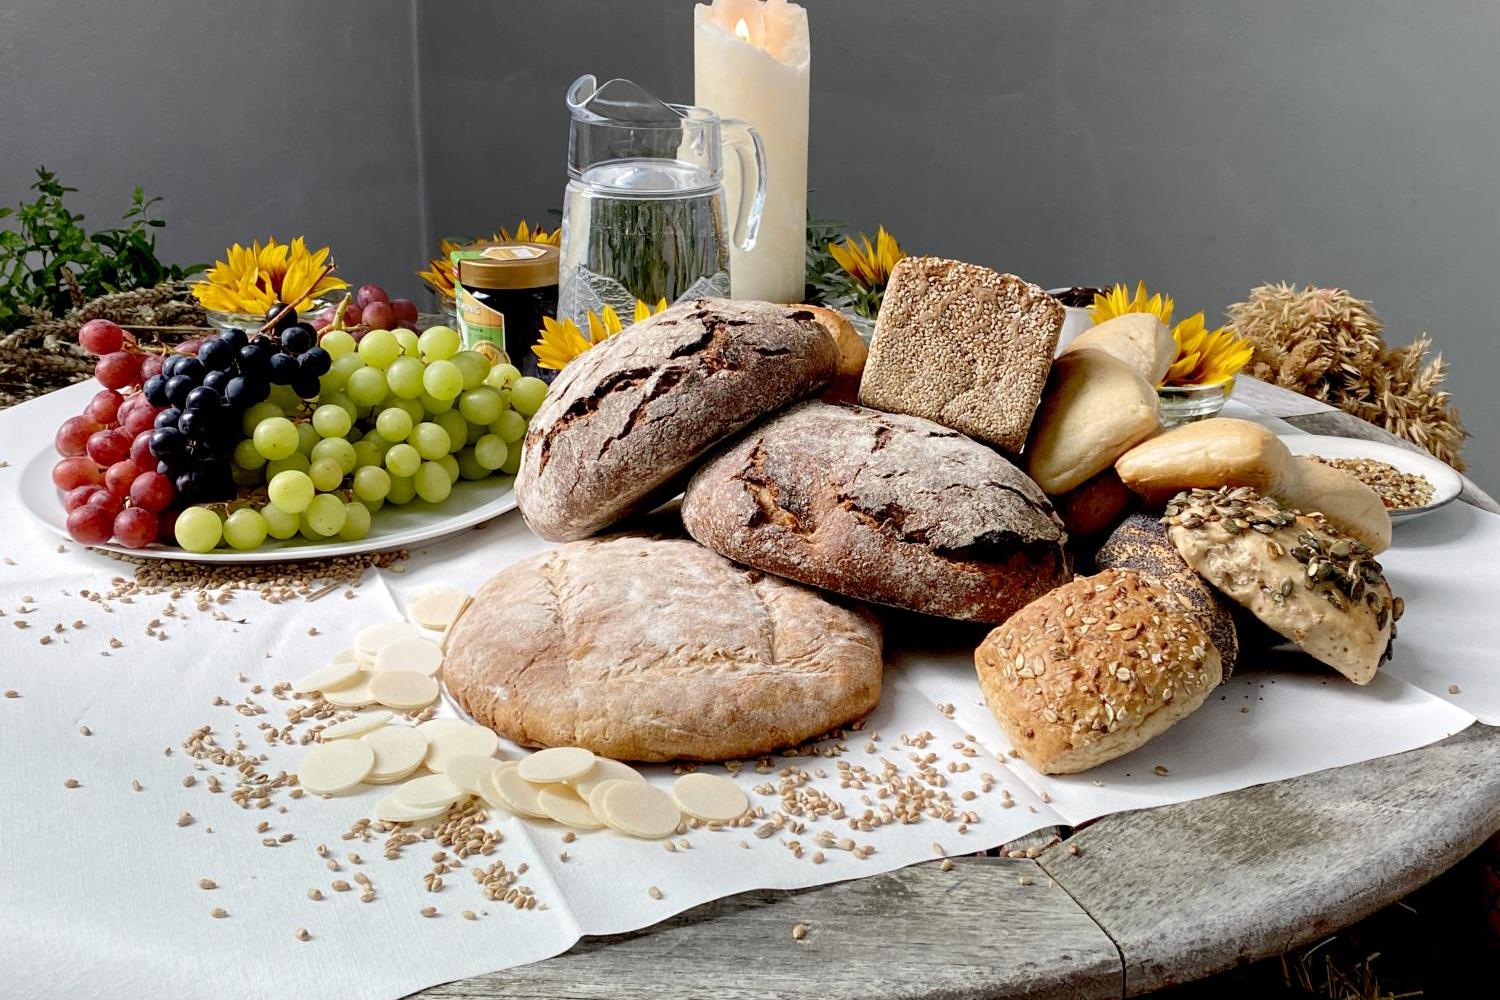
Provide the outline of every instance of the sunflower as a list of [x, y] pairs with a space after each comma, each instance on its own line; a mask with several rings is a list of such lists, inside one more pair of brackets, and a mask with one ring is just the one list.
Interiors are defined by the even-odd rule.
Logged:
[[533, 227], [529, 227], [527, 221], [523, 219], [517, 223], [513, 237], [510, 231], [503, 227], [491, 238], [501, 242], [529, 242], [556, 245], [560, 245], [561, 235], [561, 227], [549, 232], [539, 224]]
[[454, 240], [439, 239], [440, 256], [429, 261], [429, 270], [417, 272], [417, 276], [423, 278], [436, 294], [442, 298], [450, 301], [455, 298], [456, 275], [450, 254], [464, 245]]
[[[605, 306], [601, 314], [590, 310], [587, 315], [589, 334], [586, 338], [573, 319], [543, 318], [543, 329], [533, 351], [541, 368], [560, 371], [571, 361], [593, 347], [618, 334], [626, 326], [612, 306]], [[663, 297], [655, 307], [637, 299], [633, 314], [632, 324], [665, 309], [668, 304]]]
[[1172, 331], [1176, 347], [1176, 355], [1163, 381], [1164, 385], [1180, 386], [1217, 384], [1229, 380], [1250, 360], [1253, 350], [1251, 343], [1224, 326], [1207, 331], [1203, 313], [1199, 312], [1179, 322]]
[[248, 247], [235, 244], [228, 248], [225, 261], [216, 261], [203, 280], [193, 285], [193, 293], [204, 309], [222, 312], [261, 315], [277, 303], [299, 305], [326, 292], [347, 288], [347, 282], [333, 275], [329, 247], [310, 252], [303, 237], [296, 237], [289, 246], [269, 238], [264, 245], [257, 242]]
[[861, 288], [871, 291], [882, 291], [888, 284], [891, 272], [897, 263], [906, 256], [893, 236], [881, 226], [878, 230], [874, 245], [864, 233], [859, 234], [859, 243], [852, 237], [847, 237], [842, 245], [830, 243], [827, 249], [837, 263]]
[[1090, 312], [1093, 323], [1097, 325], [1115, 317], [1131, 313], [1147, 313], [1157, 316], [1164, 325], [1170, 326], [1174, 305], [1172, 298], [1162, 293], [1151, 295], [1148, 299], [1146, 286], [1142, 280], [1138, 285], [1133, 298], [1129, 296], [1126, 286], [1116, 283], [1108, 293], [1096, 294]]

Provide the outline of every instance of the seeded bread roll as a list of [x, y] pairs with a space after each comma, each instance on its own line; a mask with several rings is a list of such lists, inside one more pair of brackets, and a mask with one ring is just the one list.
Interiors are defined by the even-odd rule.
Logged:
[[1132, 570], [1161, 582], [1187, 611], [1196, 615], [1220, 655], [1223, 681], [1230, 679], [1239, 654], [1239, 637], [1231, 605], [1191, 569], [1167, 536], [1167, 528], [1157, 516], [1136, 513], [1129, 516], [1115, 528], [1095, 555], [1095, 563], [1099, 569]]
[[1175, 341], [1168, 327], [1152, 313], [1128, 313], [1105, 321], [1086, 330], [1063, 349], [1062, 354], [1085, 349], [1096, 349], [1109, 354], [1124, 362], [1153, 386], [1159, 384], [1169, 370], [1176, 351]]
[[761, 302], [702, 299], [678, 303], [592, 348], [563, 369], [530, 424], [515, 485], [516, 501], [528, 525], [540, 536], [553, 540], [577, 539], [596, 532], [671, 495], [683, 474], [706, 449], [764, 414], [817, 391], [832, 378], [838, 357], [832, 340], [808, 310]]
[[987, 636], [976, 652], [976, 668], [986, 702], [1021, 757], [1042, 773], [1077, 773], [1134, 751], [1200, 706], [1221, 679], [1220, 655], [1199, 623], [1160, 582], [1129, 570], [1107, 570], [1095, 576], [1076, 579], [1033, 602]]
[[1191, 491], [1174, 498], [1167, 507], [1168, 537], [1191, 568], [1224, 594], [1239, 603], [1269, 627], [1358, 684], [1367, 684], [1390, 652], [1402, 606], [1400, 598], [1394, 598], [1380, 566], [1366, 546], [1332, 527], [1321, 514], [1304, 514], [1243, 488]]
[[960, 434], [926, 420], [857, 407], [807, 401], [744, 432], [707, 461], [687, 485], [681, 520], [695, 539], [738, 562], [864, 600], [955, 619], [996, 623], [1070, 576], [1063, 528], [1042, 491], [998, 453]]
[[445, 643], [443, 679], [455, 701], [477, 721], [514, 741], [529, 746], [582, 746], [614, 759], [657, 761], [673, 759], [718, 760], [758, 756], [809, 739], [870, 712], [879, 700], [882, 667], [880, 631], [872, 615], [834, 603], [816, 591], [734, 564], [687, 539], [628, 534], [565, 544], [510, 566], [489, 579], [450, 627]]
[[1248, 486], [1261, 494], [1275, 495], [1292, 476], [1292, 454], [1269, 427], [1241, 419], [1216, 417], [1177, 426], [1135, 446], [1119, 457], [1114, 466], [1124, 483], [1145, 500], [1158, 508], [1178, 493], [1186, 489]]
[[1045, 383], [1065, 315], [1062, 305], [1040, 288], [1014, 276], [975, 265], [933, 257], [908, 257], [896, 264], [884, 295], [859, 392], [859, 402], [876, 409], [930, 419], [1013, 454], [1020, 452]]
[[1033, 425], [1025, 454], [1026, 470], [1048, 494], [1061, 494], [1075, 488], [1115, 463], [1118, 457], [1160, 428], [1156, 389], [1121, 360], [1097, 350], [1085, 349], [1065, 354], [1055, 362]]

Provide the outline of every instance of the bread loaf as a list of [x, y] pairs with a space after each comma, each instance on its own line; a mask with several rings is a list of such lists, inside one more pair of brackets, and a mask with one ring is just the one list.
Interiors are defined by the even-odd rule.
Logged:
[[1363, 543], [1377, 556], [1390, 547], [1392, 536], [1392, 521], [1380, 495], [1349, 472], [1320, 462], [1307, 456], [1292, 456], [1293, 472], [1274, 495], [1283, 505], [1305, 511], [1321, 512], [1331, 524]]
[[1240, 641], [1232, 606], [1191, 569], [1167, 536], [1167, 529], [1158, 516], [1137, 513], [1129, 516], [1117, 526], [1096, 553], [1095, 562], [1099, 569], [1131, 570], [1158, 581], [1176, 598], [1186, 611], [1196, 615], [1220, 655], [1222, 679], [1228, 681], [1239, 657]]
[[1084, 331], [1063, 350], [1063, 355], [1078, 350], [1095, 349], [1111, 355], [1124, 362], [1153, 386], [1159, 384], [1169, 369], [1176, 353], [1176, 343], [1169, 328], [1153, 313], [1127, 313], [1105, 321]]
[[1136, 749], [1200, 706], [1221, 679], [1220, 655], [1199, 623], [1160, 582], [1129, 570], [1109, 570], [1075, 580], [1036, 600], [989, 634], [976, 652], [976, 666], [984, 699], [1021, 757], [1042, 773], [1074, 773], [1091, 768]]
[[808, 588], [738, 566], [688, 540], [622, 535], [565, 544], [502, 570], [483, 585], [449, 630], [442, 675], [452, 697], [471, 717], [513, 741], [530, 746], [582, 746], [615, 759], [654, 761], [674, 759], [716, 760], [756, 756], [815, 737], [872, 710], [880, 696], [882, 663], [879, 627], [869, 614], [841, 606]]
[[1332, 527], [1320, 514], [1302, 514], [1244, 488], [1191, 491], [1174, 498], [1167, 507], [1168, 538], [1191, 567], [1217, 589], [1249, 610], [1261, 621], [1317, 659], [1337, 669], [1356, 684], [1368, 684], [1390, 650], [1401, 608], [1368, 547]]
[[1390, 546], [1392, 528], [1389, 515], [1377, 493], [1350, 474], [1310, 459], [1295, 457], [1271, 429], [1257, 423], [1231, 418], [1212, 418], [1171, 429], [1127, 451], [1114, 465], [1125, 485], [1152, 505], [1160, 506], [1177, 493], [1193, 488], [1248, 487], [1293, 509], [1322, 513], [1331, 524], [1364, 543], [1377, 555]]
[[998, 453], [960, 434], [926, 420], [859, 407], [806, 402], [745, 431], [709, 459], [687, 484], [681, 518], [693, 537], [732, 560], [864, 600], [950, 618], [996, 623], [1069, 577], [1064, 530], [1043, 493]]
[[531, 423], [515, 485], [517, 503], [528, 525], [545, 539], [564, 540], [588, 536], [670, 495], [684, 472], [710, 446], [764, 414], [817, 391], [833, 377], [837, 359], [834, 343], [808, 310], [753, 301], [693, 300], [672, 306], [592, 348], [563, 369]]
[[1111, 468], [1107, 468], [1071, 491], [1051, 498], [1070, 537], [1074, 539], [1090, 538], [1112, 530], [1122, 519], [1131, 506], [1138, 501], [1134, 494], [1125, 486]]
[[837, 351], [836, 374], [819, 398], [827, 402], [855, 402], [868, 354], [867, 346], [852, 322], [842, 313], [834, 309], [815, 305], [802, 306], [808, 310], [834, 341]]
[[859, 392], [859, 402], [876, 409], [930, 419], [1012, 454], [1020, 451], [1047, 377], [1064, 317], [1063, 306], [1040, 288], [1014, 276], [975, 265], [932, 257], [908, 257], [896, 264], [884, 295]]
[[1261, 494], [1277, 494], [1291, 473], [1291, 453], [1268, 427], [1245, 420], [1215, 417], [1174, 427], [1128, 450], [1114, 464], [1124, 484], [1158, 508], [1178, 493], [1186, 489], [1248, 486]]
[[1026, 447], [1025, 458], [1027, 472], [1049, 494], [1066, 493], [1112, 465], [1122, 454], [1159, 428], [1156, 389], [1121, 360], [1093, 349], [1068, 352], [1055, 362]]

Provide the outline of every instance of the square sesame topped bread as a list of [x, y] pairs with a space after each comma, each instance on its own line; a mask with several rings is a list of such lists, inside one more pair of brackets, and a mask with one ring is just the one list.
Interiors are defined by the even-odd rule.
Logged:
[[872, 408], [922, 417], [943, 424], [1012, 454], [1020, 453], [1050, 369], [1064, 317], [1064, 308], [1041, 288], [1014, 276], [971, 264], [934, 257], [909, 257], [897, 263], [885, 292], [860, 387], [859, 402]]

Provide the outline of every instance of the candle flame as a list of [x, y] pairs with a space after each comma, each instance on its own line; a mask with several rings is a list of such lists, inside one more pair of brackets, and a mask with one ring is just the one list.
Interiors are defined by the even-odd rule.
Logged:
[[734, 32], [737, 37], [748, 44], [751, 39], [749, 27], [745, 19], [740, 18], [735, 25]]

